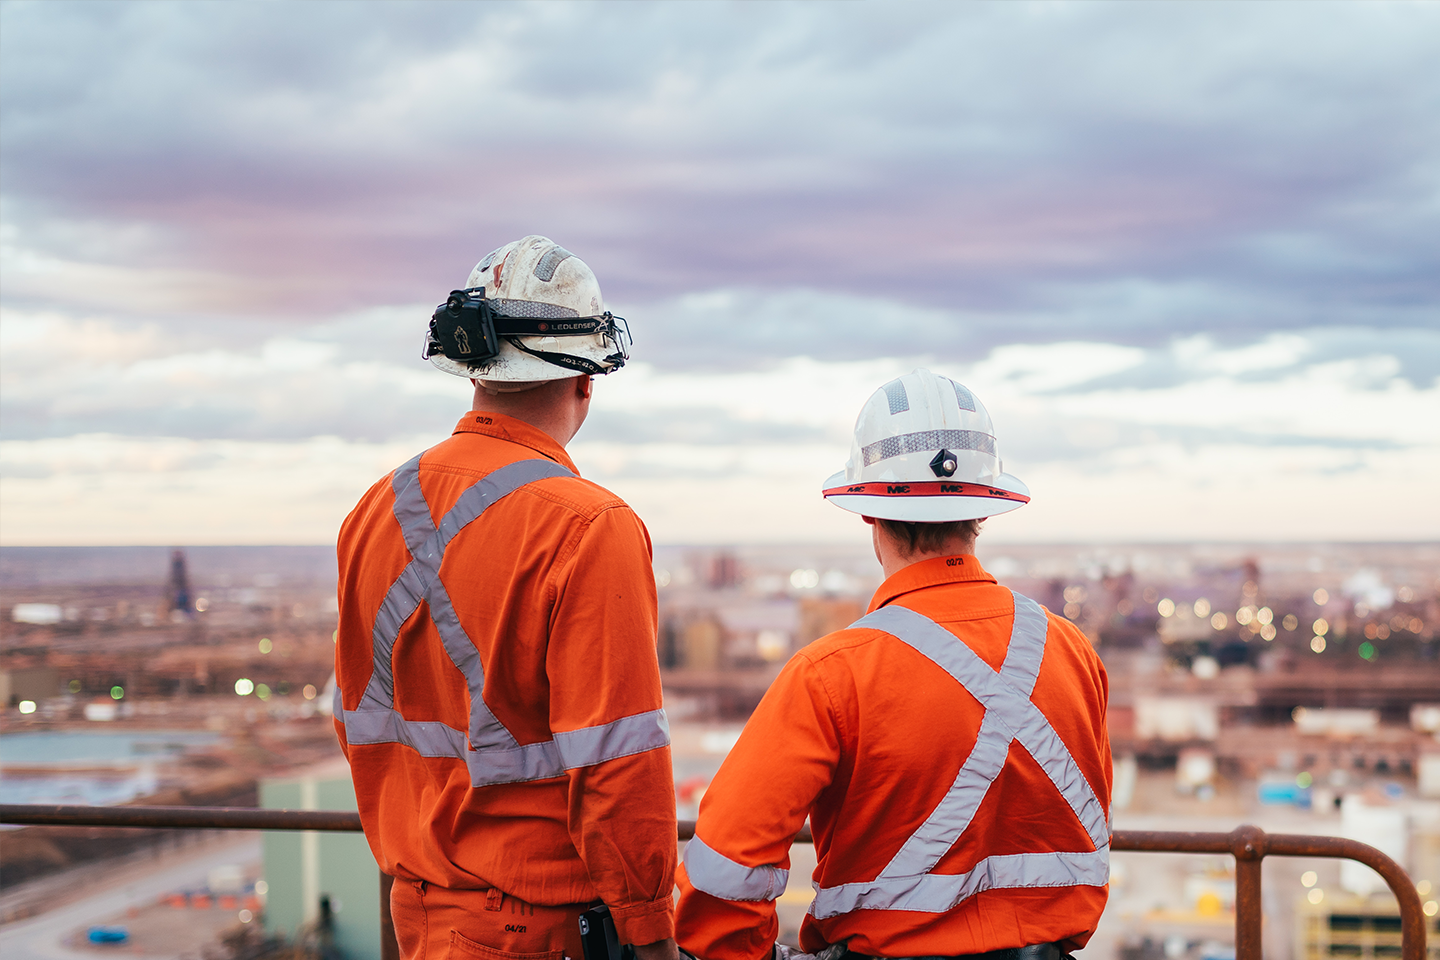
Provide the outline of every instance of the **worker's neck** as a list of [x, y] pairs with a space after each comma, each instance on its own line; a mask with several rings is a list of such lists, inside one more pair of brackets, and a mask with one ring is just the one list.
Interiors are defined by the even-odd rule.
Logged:
[[976, 546], [976, 538], [963, 539], [957, 538], [938, 551], [925, 551], [905, 552], [903, 545], [890, 536], [878, 525], [872, 525], [874, 547], [876, 556], [887, 579], [907, 567], [925, 560], [974, 554]]
[[580, 377], [551, 381], [529, 390], [518, 393], [490, 393], [477, 384], [472, 402], [472, 411], [509, 416], [531, 425], [550, 436], [564, 448], [582, 426], [588, 412], [590, 393], [590, 378]]

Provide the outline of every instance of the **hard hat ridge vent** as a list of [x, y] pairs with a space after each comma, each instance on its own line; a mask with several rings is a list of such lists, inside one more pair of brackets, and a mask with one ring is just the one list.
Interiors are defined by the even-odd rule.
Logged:
[[559, 245], [551, 246], [539, 259], [533, 269], [534, 276], [545, 282], [552, 281], [556, 270], [563, 261], [574, 255]]
[[951, 385], [953, 386], [959, 408], [965, 411], [976, 412], [976, 403], [973, 394], [964, 386], [955, 380], [950, 380]]
[[899, 379], [895, 379], [884, 385], [883, 389], [887, 398], [889, 411], [892, 416], [910, 410], [909, 398], [903, 382]]

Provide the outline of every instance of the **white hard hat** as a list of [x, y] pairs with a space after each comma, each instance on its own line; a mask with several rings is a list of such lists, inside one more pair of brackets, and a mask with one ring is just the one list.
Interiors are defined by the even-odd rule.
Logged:
[[909, 522], [943, 522], [985, 518], [1018, 509], [1030, 500], [1028, 488], [1016, 478], [1004, 473], [990, 417], [982, 403], [962, 384], [921, 368], [883, 385], [867, 400], [858, 417], [847, 468], [825, 481], [823, 495], [840, 508], [869, 517]]
[[470, 344], [482, 340], [471, 327], [462, 332], [459, 344], [436, 326], [447, 306], [438, 307], [426, 339], [425, 356], [439, 369], [458, 376], [498, 383], [541, 382], [579, 375], [607, 373], [622, 366], [628, 357], [629, 332], [624, 320], [605, 310], [599, 283], [586, 263], [546, 237], [533, 235], [509, 243], [487, 254], [470, 273], [464, 289], [452, 292], [449, 302], [452, 319], [468, 306], [473, 320], [483, 302], [487, 321], [493, 325], [487, 348], [473, 350]]

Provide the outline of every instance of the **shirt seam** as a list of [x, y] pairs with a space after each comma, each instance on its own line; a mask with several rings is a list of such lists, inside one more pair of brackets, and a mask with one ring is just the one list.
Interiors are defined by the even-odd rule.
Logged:
[[[629, 506], [622, 499], [610, 493], [607, 498], [587, 504], [543, 487], [539, 487], [532, 483], [520, 489], [530, 495], [544, 499], [571, 510], [591, 522], [606, 510]], [[577, 476], [572, 478], [563, 477], [546, 479], [578, 480], [592, 487], [598, 486], [583, 478]]]
[[588, 533], [594, 521], [593, 517], [585, 518], [575, 526], [556, 551], [546, 579], [546, 603], [548, 610], [546, 631], [547, 643], [555, 628], [555, 619], [558, 608], [558, 581], [561, 571], [565, 570], [577, 552], [580, 543]]
[[[557, 578], [562, 570], [568, 565], [578, 551], [579, 545], [602, 514], [614, 509], [629, 509], [625, 503], [617, 498], [614, 502], [605, 504], [591, 516], [586, 517], [582, 515], [581, 521], [561, 544], [557, 550], [549, 574], [546, 579], [546, 595], [549, 611], [547, 631], [553, 630], [558, 598], [558, 587]], [[541, 491], [531, 491], [539, 495]]]
[[810, 660], [816, 676], [827, 698], [827, 705], [832, 722], [840, 736], [839, 744], [840, 748], [837, 760], [837, 768], [843, 763], [848, 734], [842, 717], [835, 705], [835, 697], [828, 678], [818, 665]]
[[[846, 651], [875, 642], [883, 638], [894, 639], [892, 634], [875, 627], [847, 627], [835, 633], [854, 631], [863, 633], [855, 637], [832, 641], [836, 648], [819, 653], [805, 648], [796, 655], [818, 669], [822, 661]], [[827, 636], [833, 637], [833, 633]]]

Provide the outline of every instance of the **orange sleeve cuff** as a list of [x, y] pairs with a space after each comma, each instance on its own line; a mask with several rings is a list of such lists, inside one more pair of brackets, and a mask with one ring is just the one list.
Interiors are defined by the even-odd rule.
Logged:
[[611, 906], [611, 913], [615, 922], [618, 939], [623, 944], [646, 945], [674, 938], [675, 929], [674, 904], [672, 896], [667, 895], [660, 899], [619, 907]]

